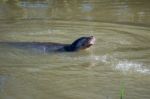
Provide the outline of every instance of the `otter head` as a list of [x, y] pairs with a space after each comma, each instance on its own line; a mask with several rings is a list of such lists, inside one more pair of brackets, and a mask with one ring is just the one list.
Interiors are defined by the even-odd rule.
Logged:
[[70, 46], [68, 46], [67, 50], [70, 51], [74, 51], [83, 50], [88, 48], [94, 44], [95, 44], [95, 39], [96, 41], [95, 37], [91, 36], [89, 37], [81, 37], [73, 42]]

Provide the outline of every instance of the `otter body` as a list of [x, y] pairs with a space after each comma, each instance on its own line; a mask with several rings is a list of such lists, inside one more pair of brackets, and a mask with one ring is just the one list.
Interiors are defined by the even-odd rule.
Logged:
[[39, 50], [43, 52], [70, 52], [82, 50], [88, 48], [94, 44], [95, 42], [95, 38], [92, 36], [88, 37], [82, 37], [74, 41], [73, 43], [69, 44], [54, 43], [52, 42], [1, 42], [0, 44], [6, 44], [17, 48], [30, 49]]

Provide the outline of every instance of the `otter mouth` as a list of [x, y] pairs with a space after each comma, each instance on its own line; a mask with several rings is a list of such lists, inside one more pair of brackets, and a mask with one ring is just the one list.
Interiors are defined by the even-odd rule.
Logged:
[[77, 50], [81, 50], [86, 49], [90, 47], [95, 44], [96, 38], [94, 36], [90, 36], [88, 37], [82, 37], [76, 40], [69, 46], [71, 48], [69, 49]]
[[92, 36], [90, 37], [88, 38], [90, 39], [88, 39], [86, 44], [84, 45], [83, 49], [85, 49], [90, 47], [95, 44], [96, 38]]
[[89, 36], [89, 41], [87, 42], [91, 45], [94, 45], [95, 44], [96, 38], [92, 36], [90, 38]]

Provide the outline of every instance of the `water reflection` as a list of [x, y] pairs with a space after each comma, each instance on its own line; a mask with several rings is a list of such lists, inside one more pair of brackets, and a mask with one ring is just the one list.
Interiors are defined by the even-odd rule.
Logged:
[[111, 2], [106, 0], [107, 1], [91, 0], [88, 1], [84, 0], [27, 0], [29, 1], [23, 0], [8, 0], [7, 2], [4, 0], [6, 2], [1, 2], [0, 15], [0, 19], [32, 19], [47, 19], [76, 20], [96, 21], [111, 22], [131, 23], [149, 24], [150, 22], [149, 15], [150, 17], [150, 8], [149, 6], [150, 2], [149, 0], [139, 1], [127, 1], [129, 0], [123, 1], [115, 1]]
[[23, 16], [24, 16], [24, 11], [20, 6], [19, 8], [17, 0], [9, 0], [5, 2], [0, 4], [0, 19], [8, 19], [12, 20], [20, 18]]

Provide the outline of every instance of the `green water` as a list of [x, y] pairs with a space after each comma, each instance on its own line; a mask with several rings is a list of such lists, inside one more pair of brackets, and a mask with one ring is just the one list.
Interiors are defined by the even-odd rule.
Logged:
[[66, 43], [70, 43], [79, 37], [83, 36], [92, 35], [96, 37], [96, 44], [91, 48], [86, 51], [83, 51], [71, 53], [37, 53], [32, 51], [28, 51], [24, 49], [12, 48], [14, 47], [0, 45], [0, 99], [120, 99], [120, 91], [123, 83], [125, 92], [124, 99], [150, 99], [150, 4], [149, 0], [126, 0], [122, 1], [100, 0], [47, 0], [40, 0], [43, 2], [35, 2], [35, 0], [30, 0], [33, 2], [9, 2], [5, 2], [5, 0], [0, 4], [0, 41], [11, 41], [9, 42], [18, 41], [18, 42], [25, 41], [57, 42]]

